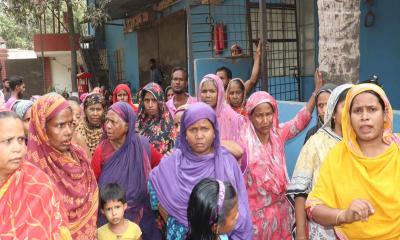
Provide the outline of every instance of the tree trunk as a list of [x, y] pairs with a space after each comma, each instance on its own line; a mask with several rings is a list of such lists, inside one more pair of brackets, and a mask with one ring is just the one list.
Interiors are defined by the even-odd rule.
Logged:
[[359, 47], [360, 13], [360, 0], [318, 0], [319, 34], [319, 69], [322, 73], [325, 81], [340, 84], [347, 82], [355, 82], [359, 80], [359, 74], [360, 56]]
[[38, 21], [39, 23], [40, 35], [41, 41], [40, 39], [41, 49], [42, 66], [43, 84], [43, 93], [47, 93], [47, 87], [49, 88], [52, 86], [46, 86], [46, 73], [45, 64], [44, 47], [44, 42], [43, 29], [41, 16], [40, 16]]
[[77, 48], [75, 38], [75, 31], [74, 24], [73, 11], [72, 0], [66, 0], [68, 20], [68, 29], [69, 39], [71, 50], [71, 80], [72, 92], [77, 92], [77, 82], [76, 78], [77, 72], [77, 54], [76, 50]]

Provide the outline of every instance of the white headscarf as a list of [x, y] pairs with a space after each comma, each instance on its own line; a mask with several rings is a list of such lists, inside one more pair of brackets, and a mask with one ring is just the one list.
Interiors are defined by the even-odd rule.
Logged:
[[324, 125], [322, 126], [322, 130], [324, 130], [334, 137], [338, 139], [339, 140], [343, 139], [333, 131], [331, 121], [333, 117], [337, 103], [338, 103], [340, 95], [345, 91], [353, 86], [353, 84], [343, 84], [338, 86], [332, 91], [327, 103], [327, 108], [326, 113], [324, 117]]

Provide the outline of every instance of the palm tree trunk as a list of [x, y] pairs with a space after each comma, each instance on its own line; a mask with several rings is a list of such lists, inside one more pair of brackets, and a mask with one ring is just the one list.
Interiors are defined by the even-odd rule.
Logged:
[[318, 0], [319, 34], [319, 69], [322, 73], [325, 81], [340, 84], [347, 82], [355, 82], [359, 80], [360, 53], [359, 48], [360, 16], [360, 0]]

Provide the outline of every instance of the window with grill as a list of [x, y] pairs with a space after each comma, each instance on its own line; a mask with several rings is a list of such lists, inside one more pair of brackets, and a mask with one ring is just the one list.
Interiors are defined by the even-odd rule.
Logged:
[[119, 83], [124, 82], [125, 80], [124, 60], [124, 53], [122, 48], [115, 50], [114, 54], [115, 64], [115, 80]]
[[[267, 0], [266, 19], [266, 24], [267, 39], [269, 43], [269, 52], [267, 56], [268, 84], [269, 92], [278, 100], [289, 100], [300, 101], [299, 63], [298, 41], [297, 26], [296, 4], [295, 0]], [[252, 36], [253, 40], [259, 39], [261, 34], [259, 27], [259, 21], [261, 17], [259, 13], [259, 6], [258, 2], [250, 2], [250, 13]], [[256, 49], [254, 45], [252, 49]]]

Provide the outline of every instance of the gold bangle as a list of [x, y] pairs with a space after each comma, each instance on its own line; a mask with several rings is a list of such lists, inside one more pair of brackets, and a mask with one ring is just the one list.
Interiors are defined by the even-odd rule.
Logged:
[[344, 210], [340, 210], [336, 217], [336, 226], [341, 224], [338, 223], [339, 220], [339, 217], [346, 211]]

